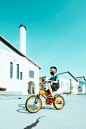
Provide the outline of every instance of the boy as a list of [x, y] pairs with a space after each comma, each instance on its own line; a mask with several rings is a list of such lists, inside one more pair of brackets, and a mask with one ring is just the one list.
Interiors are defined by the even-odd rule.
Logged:
[[[57, 90], [58, 88], [59, 90], [59, 78], [57, 74], [56, 76], [57, 68], [53, 66], [50, 68], [50, 74], [52, 75], [51, 78], [46, 82], [49, 83], [48, 86], [48, 90], [46, 91], [44, 91], [52, 95], [53, 100], [54, 98], [53, 92]], [[47, 93], [46, 96], [47, 97], [48, 97]], [[51, 81], [51, 85], [50, 83]], [[50, 81], [49, 82], [49, 80], [50, 80]]]

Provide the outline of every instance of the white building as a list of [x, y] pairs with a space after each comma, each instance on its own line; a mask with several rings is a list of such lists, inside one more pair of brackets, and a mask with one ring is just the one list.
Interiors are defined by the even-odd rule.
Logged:
[[79, 81], [78, 94], [86, 94], [86, 80], [84, 76], [80, 76], [82, 77], [77, 77], [75, 78]]
[[38, 86], [39, 80], [39, 69], [41, 69], [41, 67], [39, 66], [34, 62], [26, 56], [26, 27], [24, 25], [20, 25], [20, 51], [16, 48], [4, 38], [1, 35], [0, 38], [0, 87], [4, 87], [8, 90], [5, 91], [8, 92], [11, 94], [24, 94], [33, 93], [37, 94], [39, 91], [39, 84]]
[[[70, 87], [71, 89], [72, 94], [73, 93], [77, 93], [77, 88], [79, 84], [78, 80], [68, 71], [66, 72], [56, 74], [59, 76], [59, 80], [60, 88], [55, 92], [58, 93], [69, 93], [70, 91]], [[45, 82], [46, 81], [51, 77], [49, 76], [45, 76], [40, 78], [39, 77], [39, 82], [43, 81], [42, 80], [43, 78]], [[43, 88], [45, 91], [47, 87], [46, 83]]]

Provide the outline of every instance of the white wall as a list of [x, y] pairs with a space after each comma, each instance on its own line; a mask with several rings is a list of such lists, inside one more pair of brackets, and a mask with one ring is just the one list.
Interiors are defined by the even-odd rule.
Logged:
[[[21, 91], [22, 93], [22, 80], [20, 80], [20, 72], [22, 72], [22, 57], [16, 54], [11, 53], [4, 50], [1, 50], [0, 48], [0, 52], [4, 53], [1, 55], [3, 55], [3, 59], [2, 68], [0, 69], [3, 69], [3, 76], [2, 77], [3, 87], [6, 87], [7, 91]], [[14, 63], [13, 64], [13, 78], [10, 78], [10, 62]], [[17, 79], [16, 70], [17, 72], [16, 64], [19, 64], [19, 79]]]
[[58, 89], [58, 93], [69, 92], [70, 90], [70, 80], [68, 79], [60, 78], [59, 81], [60, 79], [59, 84], [60, 82], [60, 88]]
[[[60, 78], [60, 88], [61, 88], [63, 92], [70, 92], [70, 80], [68, 79], [66, 79]], [[77, 89], [79, 82], [73, 81], [71, 81], [72, 85], [73, 86], [75, 87], [73, 89], [72, 92], [77, 93]], [[64, 84], [64, 87], [61, 86], [61, 80]], [[67, 82], [69, 85], [69, 86], [67, 86]]]
[[[39, 91], [39, 84], [38, 86], [39, 82], [39, 68], [25, 58], [23, 58], [23, 94], [29, 94], [27, 93], [28, 87], [28, 83], [29, 81], [33, 81], [35, 85], [35, 90], [34, 88], [36, 95]], [[34, 78], [30, 78], [29, 75], [29, 70], [34, 71]]]
[[86, 93], [86, 85], [85, 87], [85, 95]]
[[39, 69], [36, 65], [35, 67], [35, 88], [36, 86], [35, 93], [38, 94], [39, 92]]
[[[29, 81], [33, 81], [35, 85], [35, 89], [34, 89], [36, 94], [40, 93], [39, 92], [39, 68], [29, 61], [24, 57], [20, 56], [16, 54], [11, 53], [4, 50], [0, 49], [0, 78], [1, 76], [0, 82], [0, 86], [5, 87], [6, 87], [7, 91], [17, 91], [15, 92], [19, 91], [24, 93], [22, 94], [28, 94], [27, 89], [28, 91], [28, 83]], [[13, 78], [10, 78], [10, 62], [14, 63], [13, 64]], [[29, 78], [29, 70], [34, 71], [34, 78]], [[19, 64], [19, 79], [17, 79], [17, 70], [16, 65]], [[20, 80], [20, 72], [22, 72], [22, 80]]]
[[4, 52], [0, 51], [0, 87], [3, 87], [3, 53]]
[[74, 85], [72, 85], [74, 88], [72, 90], [73, 93], [77, 93], [77, 89], [79, 84], [79, 82], [73, 81], [70, 82]]

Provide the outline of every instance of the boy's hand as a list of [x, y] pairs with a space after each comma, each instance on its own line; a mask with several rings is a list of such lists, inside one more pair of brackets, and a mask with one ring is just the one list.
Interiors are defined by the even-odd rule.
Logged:
[[51, 82], [53, 83], [58, 83], [58, 80], [54, 81]]

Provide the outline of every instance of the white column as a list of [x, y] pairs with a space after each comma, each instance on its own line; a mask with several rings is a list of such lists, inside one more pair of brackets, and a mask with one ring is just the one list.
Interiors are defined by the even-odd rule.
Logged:
[[20, 25], [19, 29], [20, 27], [20, 50], [25, 56], [26, 54], [26, 27], [24, 25]]

